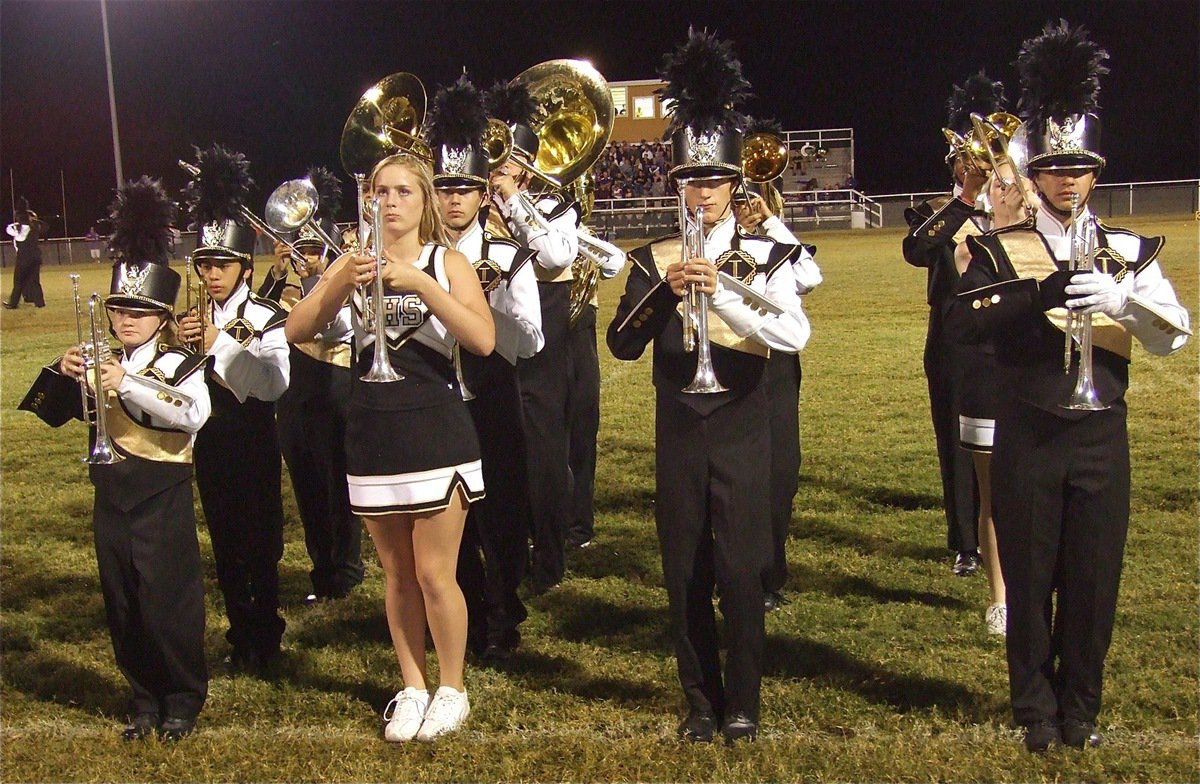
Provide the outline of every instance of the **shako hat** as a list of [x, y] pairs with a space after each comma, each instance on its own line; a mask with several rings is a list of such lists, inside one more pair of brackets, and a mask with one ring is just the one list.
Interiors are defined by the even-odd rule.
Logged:
[[1109, 54], [1092, 40], [1082, 26], [1073, 27], [1061, 18], [1057, 24], [1048, 23], [1040, 34], [1023, 43], [1016, 62], [1021, 82], [1020, 112], [1027, 128], [1028, 169], [1040, 170], [1087, 167], [1102, 169], [1105, 164], [1100, 145], [1101, 125], [1098, 115], [1099, 78], [1110, 70], [1103, 64]]
[[158, 180], [143, 175], [139, 179], [127, 182], [119, 188], [109, 209], [113, 232], [109, 240], [109, 250], [114, 262], [108, 295], [105, 299], [106, 306], [143, 311], [165, 311], [172, 315], [181, 280], [179, 273], [168, 267], [172, 225], [175, 209]]
[[[454, 84], [439, 89], [434, 97], [426, 125], [426, 140], [433, 152], [434, 164], [433, 184], [437, 188], [472, 187], [487, 187], [489, 171], [488, 159], [481, 143], [487, 127], [488, 117], [481, 94], [464, 73]], [[533, 135], [533, 149], [536, 154], [537, 137]]]
[[741, 175], [743, 116], [736, 107], [750, 95], [750, 83], [743, 77], [741, 64], [733, 54], [731, 42], [718, 40], [714, 34], [689, 28], [688, 40], [666, 55], [659, 73], [669, 84], [657, 91], [673, 117], [664, 137], [672, 142], [673, 165], [668, 175], [673, 179], [692, 179]]
[[[293, 246], [300, 250], [313, 249], [319, 252], [325, 252], [326, 245], [312, 225], [317, 224], [331, 238], [337, 238], [339, 234], [334, 220], [341, 207], [342, 194], [341, 181], [328, 169], [321, 166], [314, 166], [309, 169], [306, 176], [317, 191], [317, 206], [315, 215], [298, 229]], [[335, 254], [340, 252], [340, 248], [328, 248], [329, 252]]]
[[253, 182], [249, 174], [249, 162], [243, 154], [230, 151], [217, 143], [206, 149], [194, 148], [196, 159], [194, 165], [198, 171], [184, 192], [191, 216], [199, 233], [197, 247], [191, 256], [194, 264], [204, 260], [217, 261], [238, 261], [245, 267], [252, 267], [257, 235], [253, 227], [244, 222], [240, 209], [247, 201]]
[[538, 108], [526, 85], [519, 83], [507, 83], [499, 81], [485, 93], [484, 104], [487, 115], [500, 120], [510, 127], [513, 137], [512, 154], [522, 156], [529, 165], [536, 163], [539, 144], [539, 138], [530, 125]]
[[[953, 85], [946, 103], [947, 119], [943, 130], [952, 132], [959, 137], [966, 137], [974, 131], [971, 115], [978, 114], [984, 117], [1003, 110], [1004, 102], [1004, 88], [1002, 83], [989, 78], [983, 69], [976, 74], [971, 75], [960, 84]], [[950, 164], [960, 151], [952, 142], [945, 160]]]

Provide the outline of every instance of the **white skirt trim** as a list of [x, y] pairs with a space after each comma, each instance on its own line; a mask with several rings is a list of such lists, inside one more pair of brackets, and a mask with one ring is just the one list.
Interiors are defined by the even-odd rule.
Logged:
[[970, 451], [991, 452], [994, 441], [995, 419], [977, 418], [959, 415], [960, 433], [960, 443], [962, 447]]
[[468, 463], [423, 471], [391, 475], [347, 476], [351, 508], [356, 515], [365, 516], [440, 511], [448, 506], [456, 490], [461, 486], [469, 503], [482, 499], [485, 495], [481, 461], [475, 460]]

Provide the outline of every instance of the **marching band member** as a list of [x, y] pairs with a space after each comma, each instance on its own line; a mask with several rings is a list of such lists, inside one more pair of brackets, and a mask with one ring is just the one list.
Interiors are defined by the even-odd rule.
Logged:
[[[802, 371], [799, 353], [777, 352], [770, 353], [767, 366], [767, 383], [771, 414], [771, 511], [772, 557], [764, 576], [764, 608], [769, 613], [784, 603], [783, 591], [787, 577], [786, 545], [795, 497], [798, 491], [802, 455], [799, 428], [799, 399]], [[734, 207], [739, 225], [748, 232], [758, 232], [780, 243], [800, 246], [802, 251], [794, 257], [792, 265], [798, 296], [804, 296], [821, 284], [823, 278], [814, 258], [816, 246], [803, 245], [772, 210], [764, 196], [751, 190], [752, 184], [747, 184], [749, 199], [736, 199]], [[777, 123], [769, 121], [748, 121], [745, 133], [766, 132], [781, 138], [782, 132]], [[771, 182], [763, 183], [758, 189], [774, 196], [777, 210], [783, 208], [776, 182], [782, 183], [781, 177]]]
[[[1024, 43], [1017, 62], [1022, 81], [1021, 109], [1028, 129], [1029, 169], [1041, 199], [1035, 219], [967, 240], [970, 258], [957, 299], [950, 304], [947, 327], [968, 341], [990, 337], [995, 344], [1001, 390], [992, 461], [996, 531], [1008, 596], [1007, 654], [1014, 721], [1025, 727], [1025, 747], [1038, 753], [1057, 743], [1080, 748], [1101, 742], [1094, 725], [1100, 706], [1103, 664], [1110, 643], [1129, 514], [1130, 471], [1125, 402], [1131, 342], [1134, 337], [1152, 354], [1167, 355], [1180, 349], [1188, 338], [1189, 317], [1157, 262], [1164, 240], [1101, 224], [1086, 205], [1105, 162], [1099, 150], [1099, 119], [1094, 112], [1106, 54], [1079, 29], [1063, 21]], [[1098, 410], [1069, 408], [1085, 357], [1090, 357]], [[1067, 327], [1066, 308], [1092, 322], [1078, 331]], [[1091, 332], [1092, 351], [1086, 351], [1086, 330]], [[1084, 262], [1073, 272], [1071, 261]]]
[[496, 348], [490, 356], [459, 353], [462, 383], [480, 445], [484, 480], [489, 494], [470, 508], [459, 557], [458, 578], [468, 604], [469, 644], [487, 660], [506, 660], [521, 641], [518, 626], [528, 615], [517, 591], [526, 570], [530, 529], [528, 483], [516, 363], [537, 353], [544, 344], [533, 251], [488, 230], [485, 201], [490, 167], [480, 143], [488, 121], [480, 94], [464, 74], [457, 83], [437, 92], [425, 135], [434, 153], [434, 182], [440, 213], [452, 248], [462, 253], [474, 267], [489, 305], [496, 330]]
[[5, 309], [16, 309], [22, 299], [40, 308], [45, 306], [44, 296], [40, 280], [40, 270], [42, 262], [40, 243], [46, 232], [47, 224], [39, 219], [36, 213], [29, 209], [28, 201], [22, 197], [22, 208], [14, 213], [14, 221], [6, 227], [6, 234], [11, 238], [16, 254], [13, 282], [13, 287], [8, 299], [1, 303]]
[[[314, 340], [290, 346], [290, 385], [276, 403], [278, 434], [304, 530], [306, 548], [313, 566], [310, 575], [312, 590], [305, 603], [345, 597], [363, 580], [364, 568], [361, 557], [361, 522], [351, 510], [346, 480], [345, 447], [346, 414], [351, 387], [349, 313], [348, 304], [339, 313], [331, 338], [319, 333]], [[291, 249], [278, 242], [275, 247], [276, 261], [259, 291], [260, 296], [278, 303], [286, 310], [315, 286], [326, 266], [339, 250], [327, 247], [311, 223], [318, 221], [327, 237], [336, 237], [332, 215], [336, 215], [342, 196], [337, 178], [324, 167], [313, 167], [307, 175], [318, 192], [318, 209], [311, 221], [301, 227], [292, 245], [307, 261], [295, 265], [300, 284], [289, 284], [287, 270], [292, 259]]]
[[[741, 173], [741, 139], [734, 105], [749, 89], [728, 43], [690, 30], [688, 42], [666, 59], [663, 71], [669, 83], [663, 94], [673, 107], [673, 178], [678, 180], [688, 212], [703, 208], [706, 257], [680, 261], [680, 242], [667, 237], [633, 251], [626, 288], [607, 334], [608, 347], [618, 359], [635, 360], [653, 342], [656, 401], [656, 518], [680, 681], [690, 709], [678, 732], [688, 741], [711, 741], [719, 726], [727, 743], [757, 737], [764, 638], [763, 574], [771, 555], [769, 498], [770, 438], [765, 373], [768, 351], [799, 352], [811, 332], [798, 297], [791, 263], [801, 248], [739, 232], [731, 207], [733, 190]], [[729, 390], [706, 395], [681, 392], [697, 370], [697, 355], [684, 350], [682, 323], [675, 315], [688, 284], [712, 297], [708, 335], [697, 335], [697, 341], [712, 339], [712, 367]], [[721, 674], [717, 628], [712, 602], [715, 584], [729, 637], [724, 679]], [[718, 278], [718, 269], [740, 282], [735, 284]]]
[[[314, 289], [294, 306], [287, 323], [288, 340], [305, 342], [327, 327], [351, 295], [357, 351], [347, 424], [346, 457], [352, 509], [365, 519], [385, 574], [385, 608], [404, 684], [384, 712], [386, 741], [430, 740], [459, 728], [470, 712], [463, 676], [467, 629], [466, 606], [454, 574], [469, 504], [485, 495], [479, 444], [457, 380], [453, 358], [456, 346], [482, 356], [492, 352], [497, 334], [475, 272], [462, 253], [447, 249], [429, 168], [411, 156], [400, 154], [385, 158], [375, 166], [368, 184], [380, 211], [381, 235], [373, 239], [382, 250], [384, 301], [369, 304], [355, 289], [374, 280], [376, 265], [373, 255], [345, 254], [328, 269]], [[372, 383], [358, 378], [371, 367], [376, 351], [403, 376], [393, 383]], [[427, 689], [425, 631], [427, 624], [437, 652], [441, 683], [432, 700]], [[386, 345], [375, 346], [375, 323], [381, 323]], [[374, 318], [370, 329], [362, 323], [368, 306]]]
[[565, 538], [571, 501], [567, 420], [569, 363], [568, 332], [571, 268], [578, 252], [579, 205], [551, 194], [531, 198], [532, 176], [528, 170], [535, 165], [539, 140], [529, 125], [536, 106], [524, 85], [497, 83], [485, 96], [489, 114], [509, 124], [513, 137], [511, 158], [490, 174], [493, 201], [514, 239], [536, 252], [534, 268], [537, 277], [544, 347], [533, 356], [518, 362], [525, 431], [533, 531], [532, 585], [535, 593], [542, 593], [560, 583], [565, 571]]
[[[917, 208], [904, 211], [910, 230], [902, 243], [905, 262], [927, 269], [927, 301], [930, 308], [923, 363], [929, 392], [931, 413], [943, 490], [943, 506], [947, 524], [947, 546], [956, 553], [952, 569], [955, 576], [973, 576], [981, 567], [978, 533], [979, 508], [971, 453], [959, 447], [959, 404], [966, 362], [965, 351], [945, 328], [944, 313], [948, 301], [954, 297], [959, 275], [954, 263], [955, 246], [967, 237], [990, 229], [985, 213], [976, 207], [987, 178], [953, 142], [945, 160], [955, 183], [951, 194], [924, 201]], [[971, 112], [987, 115], [999, 109], [1003, 87], [980, 73], [953, 87], [947, 106], [949, 115], [946, 130], [961, 138], [972, 134]]]
[[200, 232], [199, 245], [190, 259], [212, 303], [205, 311], [180, 320], [182, 340], [199, 346], [210, 359], [207, 381], [213, 405], [213, 416], [196, 438], [196, 479], [213, 547], [218, 583], [224, 596], [230, 626], [226, 637], [232, 648], [228, 661], [231, 669], [259, 673], [278, 659], [285, 623], [279, 612], [278, 564], [283, 552], [283, 522], [280, 454], [273, 405], [289, 385], [289, 351], [282, 327], [287, 314], [276, 303], [257, 297], [250, 289], [256, 234], [252, 227], [240, 222], [239, 204], [249, 189], [248, 163], [244, 157], [217, 146], [196, 153], [199, 173], [188, 188], [189, 205]]
[[[202, 371], [205, 358], [181, 347], [174, 340], [172, 313], [181, 277], [168, 267], [169, 228], [173, 207], [158, 181], [144, 177], [124, 184], [111, 208], [114, 230], [110, 247], [116, 257], [108, 296], [104, 302], [111, 332], [122, 344], [109, 360], [100, 355], [100, 384], [106, 401], [102, 421], [91, 429], [94, 441], [102, 431], [111, 441], [119, 462], [89, 466], [95, 493], [93, 512], [96, 553], [105, 609], [116, 661], [132, 690], [131, 720], [120, 735], [127, 742], [154, 736], [173, 741], [190, 734], [207, 696], [208, 676], [203, 647], [205, 620], [203, 577], [192, 496], [192, 449], [195, 435], [210, 415], [210, 402]], [[94, 389], [94, 367], [87, 366], [80, 346], [73, 346], [40, 378], [62, 393], [39, 398], [33, 394], [21, 405], [56, 427], [73, 417], [83, 418], [81, 398], [76, 380]]]

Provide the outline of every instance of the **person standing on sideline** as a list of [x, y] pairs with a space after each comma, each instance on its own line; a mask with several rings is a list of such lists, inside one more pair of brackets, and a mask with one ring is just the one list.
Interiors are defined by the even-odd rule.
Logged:
[[1, 304], [8, 309], [16, 309], [21, 299], [40, 308], [45, 306], [44, 296], [40, 280], [41, 256], [40, 243], [48, 226], [29, 208], [27, 200], [21, 198], [22, 206], [15, 214], [14, 221], [6, 227], [6, 233], [11, 237], [16, 254], [14, 269], [13, 288], [8, 299]]

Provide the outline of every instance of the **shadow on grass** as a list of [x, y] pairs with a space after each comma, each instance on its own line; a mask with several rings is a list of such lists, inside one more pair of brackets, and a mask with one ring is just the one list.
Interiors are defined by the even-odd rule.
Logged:
[[884, 704], [901, 713], [928, 711], [933, 709], [961, 716], [964, 721], [975, 723], [993, 719], [1002, 708], [993, 695], [974, 692], [958, 684], [936, 678], [899, 673], [861, 661], [830, 645], [779, 635], [768, 635], [764, 656], [764, 674], [769, 676], [807, 679], [820, 686], [855, 693], [873, 702]]
[[938, 496], [927, 493], [920, 493], [899, 489], [859, 484], [828, 476], [811, 476], [805, 475], [803, 482], [818, 488], [825, 489], [855, 501], [889, 509], [897, 509], [906, 511], [937, 510], [942, 509], [942, 499]]
[[819, 593], [831, 596], [844, 597], [849, 595], [860, 596], [876, 603], [920, 604], [925, 606], [960, 610], [972, 608], [972, 603], [953, 597], [931, 591], [886, 587], [864, 577], [813, 570], [793, 565], [786, 588], [799, 593]]
[[510, 660], [495, 668], [505, 673], [509, 681], [531, 691], [554, 691], [566, 693], [588, 700], [601, 700], [641, 707], [656, 703], [668, 703], [675, 698], [674, 691], [663, 688], [648, 680], [635, 678], [632, 674], [619, 678], [598, 675], [596, 668], [586, 667], [575, 661], [562, 656], [550, 655], [520, 647]]
[[861, 553], [871, 555], [880, 554], [896, 558], [906, 558], [914, 560], [943, 561], [947, 559], [948, 548], [931, 545], [927, 545], [886, 537], [866, 529], [851, 529], [822, 519], [818, 522], [793, 523], [791, 538], [803, 541], [807, 539], [823, 541], [833, 545], [847, 547]]
[[121, 678], [112, 679], [48, 650], [41, 648], [26, 652], [5, 651], [4, 680], [14, 688], [40, 700], [65, 706], [93, 710], [110, 717], [123, 717], [127, 711], [128, 687]]
[[[666, 606], [628, 606], [594, 596], [571, 591], [564, 587], [544, 596], [542, 610], [546, 615], [549, 627], [555, 637], [572, 642], [586, 642], [610, 648], [641, 652], [656, 651], [670, 656], [674, 652], [667, 632], [669, 621]], [[637, 585], [630, 585], [631, 591], [641, 591]]]

